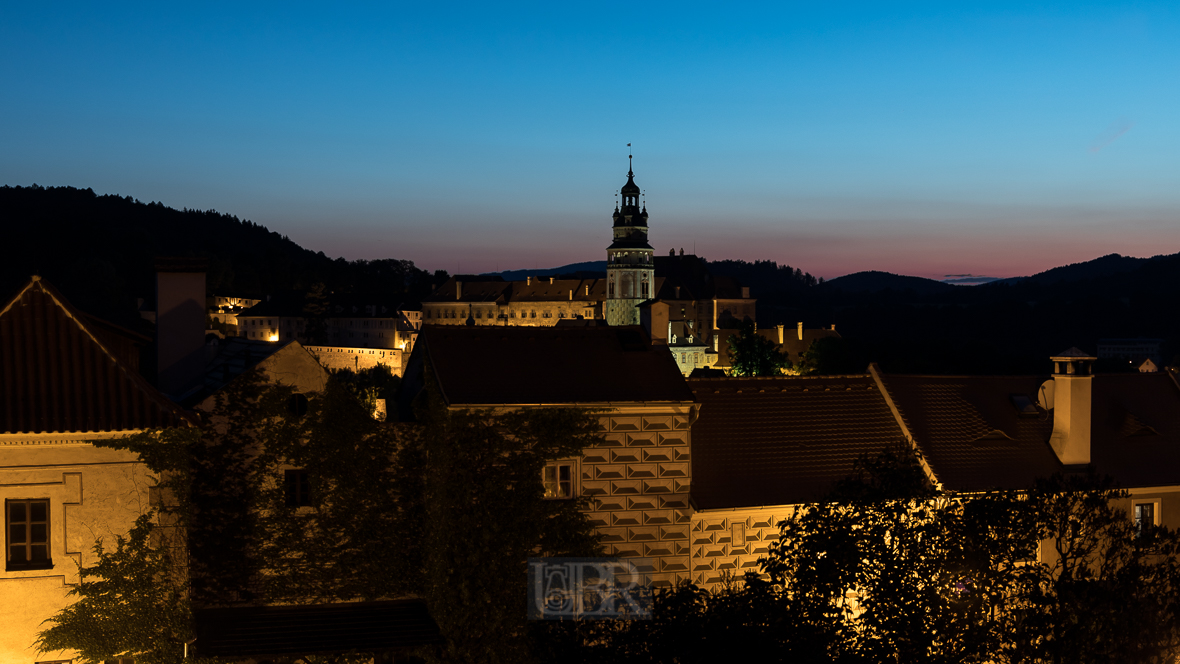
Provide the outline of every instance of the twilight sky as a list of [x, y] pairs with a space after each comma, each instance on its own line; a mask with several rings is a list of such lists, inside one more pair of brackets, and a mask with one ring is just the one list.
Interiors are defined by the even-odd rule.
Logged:
[[773, 259], [828, 278], [868, 268], [938, 278], [948, 274], [1021, 275], [1114, 252], [1139, 256], [1180, 252], [1180, 6], [1175, 3], [1074, 3], [777, 3], [739, 10], [726, 3], [500, 5], [424, 3], [318, 6], [295, 3], [77, 4], [7, 3], [0, 13], [0, 185], [68, 185], [190, 208], [212, 208], [253, 220], [333, 257], [410, 259], [422, 267], [470, 273], [604, 259], [616, 190], [625, 182], [627, 143], [634, 142], [636, 181], [645, 189], [656, 251], [683, 247], [709, 258]]

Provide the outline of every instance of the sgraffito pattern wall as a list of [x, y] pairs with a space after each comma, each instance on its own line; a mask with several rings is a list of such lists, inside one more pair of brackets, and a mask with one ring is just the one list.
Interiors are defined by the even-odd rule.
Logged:
[[581, 494], [591, 500], [589, 515], [603, 538], [603, 546], [609, 556], [650, 558], [651, 567], [642, 571], [649, 574], [653, 586], [669, 586], [688, 580], [690, 573], [690, 530], [692, 515], [689, 500], [691, 474], [689, 413], [670, 410], [662, 412], [619, 412], [602, 418], [605, 440], [602, 445], [586, 449], [580, 464]]

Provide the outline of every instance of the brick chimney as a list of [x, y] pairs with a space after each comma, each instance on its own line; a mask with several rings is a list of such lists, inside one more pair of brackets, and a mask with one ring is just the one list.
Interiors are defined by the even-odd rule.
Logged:
[[1051, 402], [1053, 413], [1053, 429], [1050, 444], [1062, 463], [1068, 465], [1090, 464], [1091, 456], [1092, 365], [1097, 358], [1074, 347], [1050, 358], [1054, 363]]
[[205, 336], [206, 322], [205, 287], [207, 258], [156, 258], [155, 265], [157, 276], [157, 353], [158, 389], [174, 400], [179, 400], [195, 391], [202, 385], [205, 366]]

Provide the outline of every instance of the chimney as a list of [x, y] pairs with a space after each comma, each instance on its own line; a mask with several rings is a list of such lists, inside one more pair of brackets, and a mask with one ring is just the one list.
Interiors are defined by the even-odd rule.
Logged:
[[674, 287], [675, 293], [674, 299], [679, 299], [680, 297], [680, 288], [681, 287], [678, 286]]
[[798, 322], [797, 327], [797, 333], [799, 341], [803, 341], [804, 337], [804, 333], [803, 322]]
[[160, 391], [174, 400], [180, 400], [198, 389], [203, 383], [205, 366], [204, 349], [206, 323], [205, 290], [207, 258], [156, 258], [155, 265], [157, 276], [157, 384]]
[[1053, 430], [1049, 443], [1062, 463], [1067, 465], [1090, 464], [1091, 456], [1092, 363], [1097, 359], [1074, 347], [1050, 358], [1054, 363], [1054, 377], [1041, 388], [1044, 393], [1043, 405], [1053, 409]]
[[551, 276], [550, 278], [549, 276], [549, 283], [550, 285], [554, 284], [555, 278]]
[[461, 300], [462, 296], [462, 285], [463, 285], [461, 281], [456, 281], [456, 300]]
[[590, 293], [589, 289], [591, 287], [587, 284], [585, 287], [585, 293], [588, 297]]
[[741, 286], [742, 298], [745, 299], [749, 299], [750, 297], [750, 291], [749, 287], [743, 286], [742, 288]]
[[531, 276], [526, 276], [526, 286], [531, 286]]
[[836, 325], [835, 324], [831, 324], [830, 326], [830, 330], [833, 331], [837, 330], [836, 329]]
[[784, 337], [784, 333], [785, 325], [780, 324], [776, 326], [778, 345], [783, 345], [785, 340]]
[[574, 290], [572, 289], [570, 289], [569, 294], [569, 300], [572, 301], [573, 299]]

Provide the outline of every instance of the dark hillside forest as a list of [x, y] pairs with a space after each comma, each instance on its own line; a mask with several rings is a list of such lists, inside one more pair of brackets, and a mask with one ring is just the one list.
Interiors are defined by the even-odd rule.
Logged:
[[[826, 343], [826, 373], [861, 372], [869, 361], [878, 361], [887, 372], [937, 374], [1042, 374], [1050, 371], [1048, 356], [1074, 346], [1095, 353], [1099, 339], [1144, 337], [1164, 339], [1164, 362], [1174, 363], [1180, 343], [1180, 253], [1146, 259], [1109, 255], [1091, 261], [1060, 267], [1033, 276], [976, 286], [950, 286], [937, 281], [877, 272], [863, 272], [804, 287], [797, 283], [783, 287], [775, 280], [743, 279], [757, 299], [759, 325], [785, 324], [791, 329], [800, 320], [809, 328], [835, 324], [843, 339]], [[1130, 368], [1117, 363], [1101, 363], [1098, 368], [1109, 371]]]
[[446, 276], [429, 274], [405, 260], [347, 261], [304, 249], [286, 237], [251, 222], [213, 211], [177, 210], [155, 202], [145, 204], [130, 197], [98, 196], [92, 190], [67, 187], [0, 187], [0, 218], [6, 235], [0, 265], [0, 292], [6, 298], [35, 273], [45, 277], [82, 310], [133, 329], [139, 327], [136, 298], [154, 301], [153, 259], [158, 256], [208, 257], [207, 293], [256, 298], [293, 292], [305, 293], [313, 283], [324, 283], [328, 291], [373, 298], [375, 302], [415, 302]]

